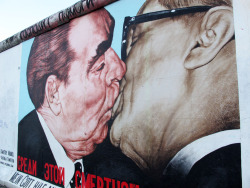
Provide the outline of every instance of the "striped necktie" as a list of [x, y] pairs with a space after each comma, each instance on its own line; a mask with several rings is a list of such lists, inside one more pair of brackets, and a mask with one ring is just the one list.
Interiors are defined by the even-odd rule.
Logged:
[[[78, 175], [83, 173], [82, 172], [82, 167], [80, 162], [77, 162], [73, 165], [75, 165], [75, 170], [74, 175], [70, 182], [70, 184], [71, 188], [75, 188], [76, 186], [76, 182], [77, 180], [77, 185], [79, 186], [81, 185], [81, 174], [80, 176]], [[81, 173], [76, 173], [77, 171]]]

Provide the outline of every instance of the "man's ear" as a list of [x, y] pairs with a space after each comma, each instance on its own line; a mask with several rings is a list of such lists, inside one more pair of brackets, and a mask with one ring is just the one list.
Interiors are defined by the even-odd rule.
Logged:
[[45, 93], [47, 101], [51, 110], [56, 116], [60, 114], [61, 110], [61, 104], [60, 102], [58, 90], [59, 82], [56, 76], [54, 75], [50, 75], [47, 79], [45, 89]]
[[212, 8], [206, 13], [200, 25], [200, 31], [197, 37], [195, 45], [191, 50], [184, 63], [184, 67], [187, 69], [194, 69], [205, 65], [210, 62], [229, 41], [230, 41], [234, 34], [233, 12], [232, 8], [224, 6], [217, 6], [219, 7]]

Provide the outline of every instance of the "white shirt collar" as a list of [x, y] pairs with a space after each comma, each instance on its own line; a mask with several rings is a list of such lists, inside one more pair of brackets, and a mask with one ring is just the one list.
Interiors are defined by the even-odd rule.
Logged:
[[82, 159], [77, 160], [74, 162], [70, 159], [68, 158], [64, 149], [61, 144], [57, 141], [51, 132], [42, 116], [39, 112], [37, 112], [38, 116], [39, 119], [44, 131], [48, 141], [50, 147], [56, 162], [58, 167], [63, 167], [65, 171], [65, 187], [70, 187], [69, 183], [73, 176], [75, 171], [75, 166], [73, 165], [77, 162], [80, 162], [83, 170], [84, 171], [83, 163]]
[[169, 163], [163, 172], [163, 175], [167, 175], [170, 171], [174, 170], [175, 174], [179, 174], [179, 177], [185, 177], [189, 172], [195, 163], [208, 154], [222, 147], [241, 142], [240, 137], [240, 129], [235, 129], [233, 130], [229, 130], [223, 131], [206, 136], [196, 140], [193, 142], [189, 144], [179, 151]]

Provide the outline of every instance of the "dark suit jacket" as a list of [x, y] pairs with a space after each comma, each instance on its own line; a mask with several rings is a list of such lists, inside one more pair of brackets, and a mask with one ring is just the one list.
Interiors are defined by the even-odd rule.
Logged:
[[[123, 154], [120, 149], [116, 148], [110, 143], [109, 137], [108, 135], [102, 144], [98, 145], [96, 150], [90, 155], [83, 158], [84, 171], [85, 175], [89, 174], [93, 174], [98, 176], [110, 178], [115, 179], [121, 181], [125, 181], [129, 183], [137, 184], [141, 185], [140, 188], [142, 188], [142, 185], [148, 185], [148, 187], [152, 187], [148, 180], [140, 170], [134, 163], [134, 162]], [[56, 161], [55, 160], [47, 139], [37, 114], [35, 110], [33, 110], [20, 121], [18, 131], [18, 155], [23, 157], [37, 161], [37, 178], [41, 179], [46, 181], [44, 177], [46, 170], [44, 166], [46, 163], [56, 165]]]
[[121, 153], [119, 149], [115, 148], [110, 144], [109, 139], [106, 139], [103, 144], [98, 147], [94, 153], [85, 158], [91, 157], [93, 159], [84, 163], [88, 172], [104, 177], [112, 178], [123, 181], [134, 183], [140, 185], [140, 188], [242, 188], [241, 177], [241, 161], [240, 144], [233, 144], [219, 149], [209, 154], [198, 161], [191, 169], [189, 173], [185, 178], [181, 178], [172, 174], [168, 174], [164, 177], [162, 177], [161, 181], [152, 179], [145, 174], [136, 166], [134, 162]]
[[[158, 184], [152, 179], [144, 174], [134, 162], [129, 158], [122, 153], [120, 149], [115, 147], [110, 143], [109, 133], [107, 137], [103, 142], [104, 143], [99, 144], [94, 152], [83, 159], [84, 165], [84, 170], [88, 173], [96, 175], [101, 177], [105, 177], [117, 180], [121, 182], [123, 181], [137, 185], [141, 188], [156, 188]], [[112, 187], [111, 182], [109, 187]], [[103, 186], [106, 187], [106, 185]]]
[[183, 178], [177, 177], [174, 173], [168, 174], [165, 176], [163, 181], [165, 185], [164, 187], [177, 188], [242, 188], [241, 177], [241, 149], [240, 144], [232, 144], [221, 148], [205, 156], [194, 164], [187, 176]]
[[[36, 177], [40, 179], [45, 180], [44, 175], [46, 172], [46, 168], [44, 168], [44, 167], [46, 163], [54, 165], [57, 165], [45, 134], [37, 114], [35, 110], [33, 110], [20, 121], [18, 128], [18, 156], [24, 157], [31, 160], [35, 160], [37, 163], [37, 173]], [[49, 181], [49, 182], [54, 184], [53, 182]]]
[[[168, 187], [173, 188], [178, 187], [195, 188], [199, 187], [218, 188], [236, 188], [241, 187], [241, 165], [240, 144], [234, 144], [219, 149], [209, 154], [197, 162], [192, 168], [190, 172], [184, 180], [180, 181], [179, 177], [175, 177], [174, 174], [169, 174], [163, 178], [161, 182], [157, 181], [157, 182], [147, 176], [136, 166], [134, 162], [123, 154], [120, 149], [116, 148], [111, 144], [108, 136], [102, 144], [98, 145], [97, 149], [91, 154], [83, 158], [84, 170], [86, 175], [90, 173], [98, 176], [105, 177], [140, 185], [140, 188], [166, 188]], [[35, 110], [25, 116], [21, 122], [20, 120], [18, 131], [18, 155], [30, 159], [37, 161], [37, 177], [44, 180], [45, 167], [44, 167], [45, 163], [56, 165], [56, 163], [46, 137]]]

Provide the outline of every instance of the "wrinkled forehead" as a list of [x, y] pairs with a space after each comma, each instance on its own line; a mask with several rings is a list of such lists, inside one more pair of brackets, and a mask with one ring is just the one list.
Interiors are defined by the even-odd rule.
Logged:
[[73, 20], [70, 24], [70, 30], [68, 38], [71, 46], [73, 49], [77, 51], [85, 47], [89, 47], [97, 45], [103, 41], [107, 40], [113, 32], [114, 26], [114, 20], [110, 14], [104, 9], [99, 9], [101, 10], [95, 11], [86, 15]]
[[[147, 22], [139, 23], [131, 26], [129, 31], [127, 35], [128, 39], [129, 38], [133, 35], [138, 35], [138, 36], [145, 31], [148, 31], [153, 29], [156, 28], [154, 25], [156, 23], [164, 21], [161, 18], [160, 20], [156, 20]], [[137, 15], [141, 15], [154, 12], [166, 10], [166, 8], [159, 3], [158, 0], [153, 0], [151, 1], [146, 1], [142, 6], [138, 12]]]
[[[72, 20], [70, 24], [71, 30], [83, 29], [84, 28], [86, 33], [89, 29], [97, 28], [96, 29], [106, 30], [108, 33], [110, 30], [114, 25], [114, 20], [112, 16], [103, 8], [78, 18]], [[85, 25], [88, 24], [90, 25]]]
[[[140, 9], [137, 14], [137, 15], [141, 15], [154, 12], [160, 11], [167, 10], [166, 7], [165, 7], [158, 2], [158, 0], [153, 0], [151, 1], [146, 1]], [[162, 19], [161, 19], [153, 21], [145, 22], [138, 24], [134, 25], [133, 29], [137, 28], [138, 26], [137, 32], [143, 32], [145, 30], [149, 30], [148, 28], [154, 29], [152, 28], [156, 27], [154, 25], [154, 23], [162, 22], [164, 20]]]
[[159, 3], [158, 0], [153, 0], [149, 1], [146, 1], [142, 6], [138, 12], [137, 15], [145, 14], [147, 13], [159, 11], [166, 10], [166, 8]]
[[107, 31], [109, 33], [110, 33], [114, 26], [114, 19], [110, 14], [110, 13], [103, 8], [103, 9], [98, 10], [91, 13], [86, 16], [90, 15], [89, 16], [89, 20], [90, 18], [92, 22], [96, 24], [92, 24], [95, 25], [99, 29], [103, 29]]

